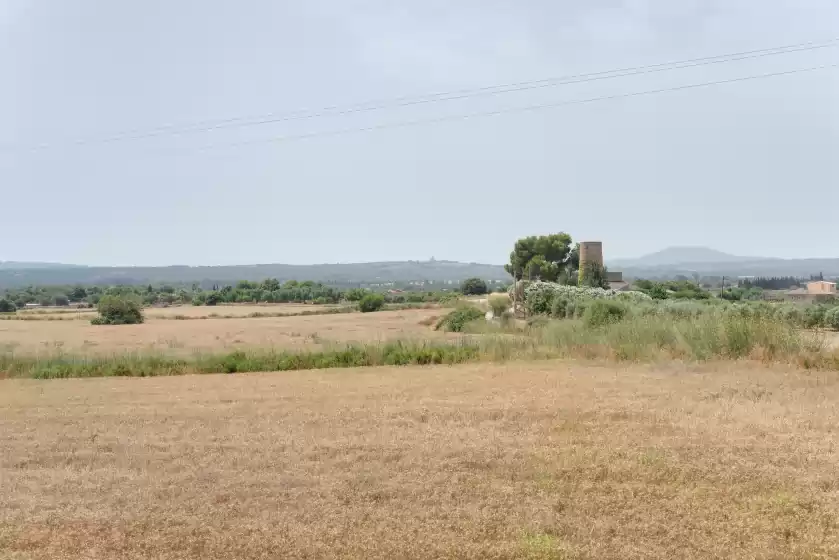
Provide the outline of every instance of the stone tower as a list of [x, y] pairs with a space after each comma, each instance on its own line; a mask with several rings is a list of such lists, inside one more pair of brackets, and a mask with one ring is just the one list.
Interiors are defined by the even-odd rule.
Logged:
[[587, 265], [595, 264], [602, 269], [604, 265], [603, 256], [602, 242], [598, 241], [586, 241], [584, 242], [580, 242], [579, 267], [579, 282], [582, 286], [584, 275]]

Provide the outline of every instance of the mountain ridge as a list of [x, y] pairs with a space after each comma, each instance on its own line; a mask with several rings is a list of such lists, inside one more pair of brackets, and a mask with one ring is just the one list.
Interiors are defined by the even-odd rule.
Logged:
[[638, 266], [662, 266], [673, 265], [748, 262], [782, 260], [777, 258], [769, 257], [739, 256], [703, 246], [672, 246], [640, 257], [629, 259], [616, 259], [610, 262], [617, 265]]

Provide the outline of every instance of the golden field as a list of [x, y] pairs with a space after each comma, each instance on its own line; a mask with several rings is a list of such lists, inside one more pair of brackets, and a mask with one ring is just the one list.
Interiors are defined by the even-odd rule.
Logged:
[[[182, 305], [166, 307], [148, 307], [143, 310], [145, 316], [152, 319], [156, 318], [173, 319], [180, 316], [192, 319], [223, 317], [244, 317], [256, 313], [273, 315], [288, 314], [314, 313], [342, 307], [337, 304], [319, 305], [296, 303], [285, 303], [281, 304], [243, 304], [212, 306], [200, 306]], [[16, 312], [17, 316], [35, 320], [60, 320], [91, 319], [97, 316], [96, 309], [75, 309], [63, 307], [44, 307], [46, 308], [22, 309]]]
[[21, 559], [130, 558], [184, 559], [333, 558], [773, 559], [839, 558], [839, 378], [836, 373], [762, 367], [733, 362], [698, 365], [626, 366], [546, 362], [414, 368], [377, 368], [261, 374], [37, 381], [5, 380], [0, 391], [0, 557]]
[[[106, 354], [145, 351], [181, 354], [196, 352], [221, 352], [239, 348], [318, 349], [330, 343], [375, 342], [396, 339], [439, 339], [445, 336], [426, 325], [447, 311], [439, 309], [411, 309], [370, 313], [351, 313], [251, 318], [243, 317], [252, 312], [284, 312], [282, 305], [268, 306], [185, 307], [147, 310], [145, 323], [138, 325], [91, 325], [89, 320], [33, 321], [10, 320], [0, 321], [0, 349], [21, 354], [52, 354], [59, 352], [78, 354]], [[209, 311], [221, 314], [242, 313], [242, 318], [194, 320], [175, 320], [161, 317], [159, 313], [182, 314], [189, 312], [200, 314]], [[301, 305], [296, 307], [311, 311], [318, 306]]]

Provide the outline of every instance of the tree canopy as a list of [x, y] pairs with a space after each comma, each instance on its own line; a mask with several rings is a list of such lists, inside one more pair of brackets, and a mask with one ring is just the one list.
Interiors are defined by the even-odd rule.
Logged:
[[480, 278], [470, 278], [463, 281], [461, 285], [461, 292], [465, 295], [483, 295], [489, 292], [486, 282]]
[[531, 236], [520, 239], [515, 243], [514, 249], [510, 255], [510, 263], [505, 266], [505, 270], [516, 279], [528, 278], [554, 282], [560, 281], [562, 277], [570, 277], [569, 271], [574, 265], [575, 254], [578, 263], [578, 250], [573, 245], [571, 236], [563, 232], [544, 236]]

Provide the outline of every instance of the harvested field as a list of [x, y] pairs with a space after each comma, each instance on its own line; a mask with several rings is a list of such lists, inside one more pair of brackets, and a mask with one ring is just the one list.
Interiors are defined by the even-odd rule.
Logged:
[[731, 362], [698, 366], [610, 367], [562, 362], [508, 364], [164, 378], [0, 382], [0, 443], [0, 556], [31, 559], [192, 558], [561, 558], [566, 559], [839, 558], [839, 447], [835, 428], [839, 420], [839, 376], [835, 373], [761, 368]]
[[[183, 317], [191, 319], [217, 316], [222, 317], [246, 317], [253, 314], [265, 314], [269, 315], [286, 314], [316, 313], [344, 307], [346, 305], [321, 305], [289, 303], [285, 304], [239, 305], [204, 306], [193, 306], [189, 305], [165, 307], [152, 307], [143, 309], [145, 316], [150, 319], [158, 318], [171, 319], [178, 317]], [[16, 311], [19, 317], [48, 320], [55, 319], [67, 320], [78, 319], [91, 319], [98, 315], [95, 309], [41, 308], [27, 309]]]
[[357, 313], [283, 317], [227, 319], [222, 321], [208, 320], [180, 321], [155, 318], [150, 313], [148, 320], [142, 325], [96, 326], [86, 321], [0, 321], [0, 348], [23, 354], [66, 352], [77, 354], [107, 354], [131, 351], [150, 351], [179, 354], [188, 354], [198, 351], [219, 352], [239, 348], [317, 349], [330, 342], [369, 342], [412, 338], [441, 339], [445, 336], [420, 323], [441, 314], [441, 310], [427, 309], [410, 309], [363, 314]]

